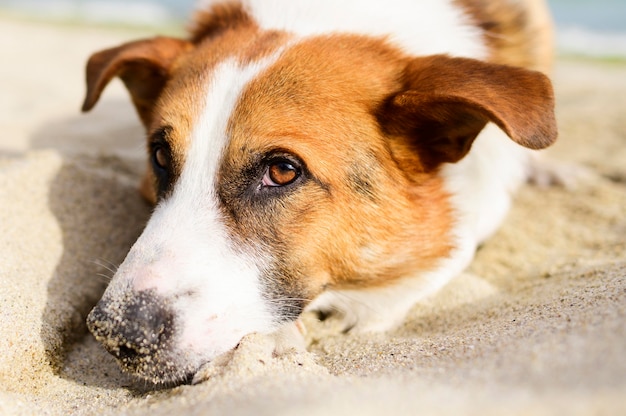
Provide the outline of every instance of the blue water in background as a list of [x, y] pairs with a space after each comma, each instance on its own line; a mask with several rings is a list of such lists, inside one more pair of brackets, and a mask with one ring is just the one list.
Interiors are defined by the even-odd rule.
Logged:
[[[608, 55], [626, 57], [626, 0], [548, 0], [557, 28], [557, 45], [562, 52], [604, 56]], [[0, 0], [0, 9], [7, 9], [24, 14], [60, 20], [69, 19], [91, 22], [98, 22], [149, 25], [158, 25], [185, 20], [193, 8], [196, 0]]]
[[626, 57], [626, 0], [548, 0], [557, 28], [557, 47], [560, 52], [592, 56], [603, 56]]
[[626, 33], [626, 0], [549, 0], [549, 4], [558, 27], [579, 27], [588, 29], [599, 32], [622, 32]]

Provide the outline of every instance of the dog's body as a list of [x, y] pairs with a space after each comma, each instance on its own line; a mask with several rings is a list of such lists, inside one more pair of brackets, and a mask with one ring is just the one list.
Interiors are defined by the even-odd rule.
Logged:
[[304, 308], [337, 313], [348, 330], [381, 331], [399, 324], [412, 304], [445, 284], [468, 265], [478, 244], [495, 231], [509, 208], [511, 194], [528, 176], [532, 149], [547, 147], [556, 137], [551, 86], [545, 75], [519, 67], [548, 71], [551, 28], [541, 1], [419, 0], [360, 1], [248, 0], [203, 5], [198, 11], [190, 40], [159, 38], [134, 42], [93, 55], [88, 66], [88, 91], [84, 109], [91, 109], [109, 80], [118, 75], [125, 83], [149, 135], [150, 166], [143, 184], [144, 196], [157, 203], [154, 214], [88, 319], [90, 329], [130, 372], [156, 382], [182, 381], [215, 356], [234, 347], [243, 336], [253, 332], [270, 333], [293, 323]]

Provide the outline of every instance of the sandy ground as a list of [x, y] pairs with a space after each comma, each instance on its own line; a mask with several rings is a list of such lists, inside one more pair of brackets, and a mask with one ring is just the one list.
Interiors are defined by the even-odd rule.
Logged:
[[149, 393], [120, 372], [113, 360], [86, 332], [84, 319], [150, 214], [135, 189], [143, 163], [142, 132], [120, 84], [113, 85], [91, 115], [78, 114], [83, 92], [83, 65], [90, 52], [139, 36], [136, 32], [49, 26], [0, 18], [0, 287], [0, 414], [173, 414], [371, 414], [569, 414], [626, 414], [626, 133], [626, 65], [560, 60], [555, 73], [561, 140], [550, 152], [561, 161], [578, 163], [593, 169], [594, 176], [574, 190], [525, 186], [503, 228], [479, 252], [471, 268], [433, 298], [415, 307], [403, 326], [390, 334], [371, 336], [333, 335], [329, 324], [306, 318], [310, 333], [310, 352], [273, 360], [262, 340], [253, 338], [241, 346], [230, 364], [205, 383]]

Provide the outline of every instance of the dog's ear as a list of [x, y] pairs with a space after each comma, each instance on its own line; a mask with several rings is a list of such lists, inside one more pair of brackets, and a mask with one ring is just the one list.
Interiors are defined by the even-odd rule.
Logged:
[[523, 146], [534, 149], [546, 148], [556, 140], [557, 132], [554, 111], [554, 98], [551, 84], [548, 78], [541, 73], [520, 68], [487, 63], [477, 60], [436, 55], [412, 60], [405, 69], [403, 89], [389, 97], [379, 110], [378, 115], [383, 129], [390, 137], [392, 151], [397, 161], [412, 172], [429, 172], [445, 162], [451, 163], [459, 161], [468, 153], [474, 140], [489, 121], [495, 123], [514, 141]]
[[117, 47], [101, 51], [92, 55], [87, 64], [86, 70], [87, 92], [81, 111], [89, 111], [97, 102], [104, 88], [114, 77], [119, 76], [130, 93], [132, 100], [144, 126], [148, 127], [151, 120], [152, 107], [170, 76], [172, 65], [181, 53], [192, 48], [191, 43], [184, 40], [166, 37], [157, 37], [155, 38], [130, 42]]

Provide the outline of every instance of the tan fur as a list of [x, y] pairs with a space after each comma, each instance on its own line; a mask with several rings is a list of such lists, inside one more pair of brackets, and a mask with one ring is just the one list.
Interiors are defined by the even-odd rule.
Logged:
[[547, 74], [551, 73], [553, 61], [553, 25], [545, 1], [539, 0], [499, 1], [483, 0], [456, 0], [455, 2], [466, 10], [473, 22], [484, 31], [484, 37], [490, 52], [489, 58], [491, 62], [523, 67], [540, 71]]
[[[397, 82], [402, 64], [401, 56], [381, 42], [357, 37], [333, 36], [304, 42], [289, 50], [267, 74], [253, 81], [244, 94], [231, 122], [231, 139], [224, 166], [238, 166], [251, 155], [277, 148], [301, 156], [308, 162], [307, 167], [320, 183], [311, 183], [290, 197], [290, 208], [268, 216], [265, 223], [246, 223], [246, 218], [239, 218], [236, 227], [251, 238], [261, 236], [282, 242], [288, 251], [281, 268], [298, 272], [294, 280], [307, 275], [307, 280], [289, 284], [302, 286], [310, 299], [326, 288], [385, 284], [386, 280], [432, 266], [436, 258], [446, 255], [450, 247], [448, 234], [451, 220], [446, 205], [446, 197], [437, 179], [428, 177], [419, 183], [412, 183], [398, 170], [390, 156], [373, 113], [373, 107], [399, 86]], [[427, 247], [402, 243], [417, 239], [432, 241]], [[262, 235], [276, 223], [281, 225], [274, 237]], [[354, 189], [355, 180], [372, 189], [359, 191]], [[414, 210], [417, 202], [432, 209]], [[303, 55], [309, 57], [307, 62], [302, 62]]]
[[[468, 152], [473, 140], [488, 121], [494, 121], [517, 142], [531, 148], [545, 147], [556, 137], [549, 81], [536, 73], [451, 57], [414, 58], [406, 56], [382, 40], [350, 35], [333, 35], [311, 38], [288, 49], [275, 64], [247, 87], [233, 114], [229, 128], [231, 137], [220, 174], [220, 196], [230, 210], [223, 215], [229, 226], [242, 240], [260, 241], [276, 253], [278, 271], [288, 292], [311, 299], [325, 289], [380, 286], [431, 268], [454, 248], [451, 231], [455, 221], [437, 169], [444, 162], [456, 162]], [[136, 44], [126, 45], [97, 59], [98, 63], [92, 65], [86, 109], [91, 108], [109, 79], [115, 75], [123, 76], [149, 134], [168, 126], [166, 139], [171, 151], [174, 181], [185, 160], [193, 123], [197, 118], [213, 68], [229, 57], [244, 64], [266, 57], [288, 42], [291, 36], [280, 32], [263, 32], [238, 6], [220, 6], [197, 15], [190, 42], [179, 41], [179, 52], [162, 55], [151, 52], [163, 41], [144, 41], [138, 50]], [[289, 209], [277, 203], [266, 208], [263, 214], [246, 215], [246, 207], [237, 207], [237, 186], [241, 180], [234, 175], [257, 157], [271, 151], [282, 151], [302, 157], [314, 179], [290, 195]], [[463, 5], [487, 32], [492, 61], [536, 68], [544, 66], [533, 30], [524, 28], [520, 10], [478, 0], [463, 0]], [[147, 92], [136, 86], [146, 79], [145, 70], [136, 68], [147, 54], [152, 67], [161, 68], [164, 78], [144, 85]], [[141, 185], [145, 196], [154, 202], [156, 193], [147, 190], [156, 183], [150, 172]], [[516, 88], [503, 87], [512, 75], [519, 82]], [[420, 142], [427, 132], [439, 141]], [[466, 79], [468, 73], [482, 73], [482, 78]], [[143, 97], [159, 97], [151, 107]], [[520, 110], [517, 102], [532, 103]], [[460, 108], [463, 118], [452, 117]], [[423, 108], [433, 109], [429, 114], [421, 112]]]
[[244, 10], [240, 3], [231, 2], [216, 4], [209, 8], [202, 8], [195, 13], [189, 29], [191, 41], [195, 44], [212, 39], [228, 31], [233, 31], [245, 27], [256, 27], [256, 24]]
[[[453, 221], [447, 195], [437, 174], [437, 168], [446, 158], [417, 152], [410, 146], [398, 149], [381, 128], [379, 106], [390, 97], [411, 87], [410, 79], [422, 67], [437, 73], [432, 79], [440, 86], [435, 96], [453, 97], [458, 103], [472, 93], [488, 102], [477, 106], [465, 103], [477, 113], [488, 107], [470, 141], [474, 139], [487, 121], [500, 122], [514, 138], [528, 138], [526, 145], [542, 147], [523, 126], [525, 117], [508, 103], [519, 97], [537, 98], [549, 91], [549, 85], [537, 74], [532, 74], [510, 93], [499, 96], [497, 86], [482, 95], [484, 89], [469, 82], [460, 86], [456, 80], [464, 78], [467, 68], [493, 70], [489, 65], [465, 61], [457, 69], [450, 58], [440, 57], [441, 68], [426, 58], [417, 63], [394, 50], [383, 41], [345, 35], [312, 38], [292, 48], [264, 75], [253, 81], [244, 94], [231, 122], [231, 139], [224, 165], [234, 170], [254, 155], [275, 149], [302, 156], [320, 184], [310, 184], [291, 196], [288, 210], [277, 209], [262, 222], [247, 223], [247, 216], [237, 217], [236, 230], [254, 240], [279, 242], [287, 247], [282, 258], [284, 269], [298, 271], [290, 285], [306, 286], [306, 294], [312, 297], [324, 289], [379, 286], [433, 267], [438, 259], [445, 258], [453, 246], [450, 232]], [[406, 121], [394, 117], [386, 119], [398, 126]], [[414, 169], [424, 165], [425, 157], [430, 157], [428, 169]], [[280, 224], [272, 236], [264, 233], [275, 225]], [[449, 129], [460, 128], [452, 119]], [[355, 189], [355, 182], [370, 189]], [[546, 129], [554, 130], [554, 123], [548, 123]], [[402, 162], [403, 158], [412, 162], [409, 166]], [[546, 136], [554, 138], [553, 131], [548, 131]], [[468, 151], [471, 141], [459, 157]], [[503, 81], [495, 77], [495, 85]], [[506, 69], [499, 76], [510, 74]]]
[[390, 141], [391, 147], [407, 153], [408, 158], [397, 159], [405, 171], [428, 172], [440, 166], [442, 162], [456, 163], [468, 153], [474, 140], [489, 121], [495, 123], [514, 141], [523, 146], [534, 149], [548, 147], [556, 138], [556, 123], [553, 113], [554, 99], [549, 79], [537, 73], [523, 69], [492, 64], [470, 59], [436, 56], [411, 59], [403, 74], [404, 90], [397, 94], [384, 105], [379, 114], [384, 128], [392, 137]]
[[[246, 333], [275, 331], [282, 324], [295, 321], [305, 309], [337, 313], [344, 330], [381, 331], [397, 326], [415, 302], [432, 293], [468, 266], [477, 245], [492, 233], [508, 209], [510, 191], [523, 180], [528, 153], [517, 145], [540, 150], [557, 139], [553, 92], [548, 78], [538, 71], [549, 71], [547, 17], [538, 0], [454, 0], [483, 33], [489, 57], [485, 61], [442, 55], [410, 56], [383, 37], [334, 32], [301, 38], [281, 31], [264, 30], [233, 0], [197, 13], [189, 40], [162, 38], [140, 40], [94, 54], [87, 65], [87, 92], [83, 110], [92, 109], [109, 80], [118, 75], [126, 86], [147, 133], [149, 164], [140, 189], [148, 201], [161, 204], [88, 319], [88, 327], [127, 370], [154, 382], [180, 382], [198, 370], [199, 366], [234, 346]], [[470, 154], [475, 139], [489, 122], [500, 127], [487, 130]], [[274, 172], [284, 173], [284, 181], [275, 178]], [[502, 131], [515, 143], [507, 143]]]

